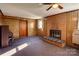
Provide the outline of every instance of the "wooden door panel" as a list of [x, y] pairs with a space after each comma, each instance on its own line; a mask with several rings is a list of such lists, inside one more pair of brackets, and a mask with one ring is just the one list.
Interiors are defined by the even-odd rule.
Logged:
[[27, 21], [20, 20], [20, 37], [23, 37], [28, 35], [28, 26]]

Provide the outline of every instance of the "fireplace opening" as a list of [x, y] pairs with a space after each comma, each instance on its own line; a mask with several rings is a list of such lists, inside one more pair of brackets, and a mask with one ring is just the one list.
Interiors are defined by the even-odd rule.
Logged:
[[61, 39], [61, 30], [50, 30], [50, 37], [56, 38], [57, 39]]

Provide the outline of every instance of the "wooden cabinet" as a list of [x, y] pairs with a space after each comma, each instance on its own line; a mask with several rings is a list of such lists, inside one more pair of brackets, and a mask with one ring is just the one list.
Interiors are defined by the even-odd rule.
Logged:
[[9, 44], [9, 37], [8, 39], [9, 31], [9, 27], [6, 25], [1, 25], [0, 28], [0, 47], [7, 47]]

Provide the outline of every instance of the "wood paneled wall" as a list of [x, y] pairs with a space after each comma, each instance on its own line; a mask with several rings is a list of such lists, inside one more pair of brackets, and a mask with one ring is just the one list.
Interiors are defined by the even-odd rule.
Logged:
[[79, 12], [77, 9], [76, 11], [68, 12], [59, 14], [46, 17], [47, 21], [47, 36], [49, 36], [49, 33], [50, 29], [58, 29], [62, 31], [61, 39], [66, 41], [64, 42], [68, 45], [72, 45], [72, 34], [76, 29], [77, 31], [77, 26], [78, 22], [77, 24], [78, 20], [78, 16]]
[[2, 25], [2, 16], [0, 14], [0, 25]]
[[29, 19], [28, 22], [28, 36], [36, 36], [37, 32], [37, 26], [36, 28], [37, 24], [36, 26], [36, 20]]
[[0, 11], [0, 25], [2, 25], [2, 17], [3, 19], [2, 14], [3, 16], [1, 9]]
[[[20, 20], [27, 20], [28, 23], [28, 36], [35, 36], [37, 32], [36, 32], [36, 20], [33, 19], [28, 19], [28, 18], [14, 17], [14, 16], [4, 16], [0, 14], [0, 25], [9, 25], [9, 29], [14, 35], [15, 38], [19, 38], [19, 31], [20, 29], [19, 29], [19, 22]], [[33, 24], [33, 25], [32, 24]], [[31, 25], [32, 25], [32, 26]]]
[[19, 38], [19, 20], [15, 19], [3, 19], [3, 25], [9, 25], [9, 29], [13, 34], [15, 38]]
[[67, 37], [66, 35], [67, 39], [66, 38], [67, 45], [72, 45], [72, 35], [75, 30], [77, 30], [77, 26], [78, 18], [78, 11], [74, 11], [72, 12], [66, 13], [67, 22], [66, 23], [67, 25], [66, 29], [67, 29], [66, 33], [67, 31]]

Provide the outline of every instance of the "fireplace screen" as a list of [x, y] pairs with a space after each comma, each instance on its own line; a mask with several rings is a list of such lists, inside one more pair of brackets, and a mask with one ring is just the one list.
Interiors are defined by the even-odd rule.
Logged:
[[61, 30], [50, 30], [50, 37], [57, 38], [57, 39], [61, 39]]

